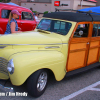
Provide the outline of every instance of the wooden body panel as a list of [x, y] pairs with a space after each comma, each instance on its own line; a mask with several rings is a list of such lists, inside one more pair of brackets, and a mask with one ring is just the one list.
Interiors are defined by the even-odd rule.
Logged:
[[97, 62], [98, 62], [98, 56], [99, 48], [93, 48], [89, 50], [88, 60], [87, 65]]
[[[66, 67], [67, 71], [67, 72], [80, 68], [84, 67], [97, 62], [99, 61], [100, 49], [100, 39], [99, 35], [98, 37], [92, 37], [93, 26], [93, 22], [81, 22], [77, 23], [77, 24], [73, 32], [71, 38], [70, 36], [69, 47], [68, 58]], [[77, 28], [79, 24], [89, 24], [89, 26], [88, 37], [76, 38], [73, 37], [76, 29], [77, 29]], [[100, 22], [94, 22], [94, 24], [100, 24]]]
[[[84, 49], [83, 51], [73, 52], [72, 51], [69, 55], [68, 67], [68, 71], [71, 71], [85, 66], [84, 60], [85, 56], [85, 52], [86, 53]], [[78, 56], [77, 57], [77, 55], [78, 55]]]

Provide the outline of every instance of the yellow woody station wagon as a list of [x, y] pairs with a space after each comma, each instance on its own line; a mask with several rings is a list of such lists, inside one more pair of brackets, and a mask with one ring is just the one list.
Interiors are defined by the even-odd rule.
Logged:
[[27, 82], [27, 88], [28, 94], [29, 94], [34, 97], [38, 97], [42, 95], [44, 92], [46, 88], [49, 79], [50, 73], [52, 73], [57, 81], [63, 80], [62, 79], [67, 75], [76, 74], [74, 73], [82, 72], [91, 68], [99, 66], [100, 58], [100, 17], [99, 15], [95, 15], [88, 13], [63, 12], [52, 12], [54, 13], [49, 13], [44, 15], [40, 22], [34, 31], [4, 35], [0, 36], [0, 79], [10, 79], [11, 83], [16, 86], [20, 86], [21, 85], [25, 82]]

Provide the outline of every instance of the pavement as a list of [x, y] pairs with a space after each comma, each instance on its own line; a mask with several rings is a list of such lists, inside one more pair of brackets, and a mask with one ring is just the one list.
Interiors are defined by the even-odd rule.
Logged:
[[[11, 94], [11, 93], [7, 91], [8, 92], [4, 92], [4, 91], [0, 89], [0, 100], [100, 100], [100, 68], [94, 68], [96, 69], [92, 69], [83, 73], [82, 73], [75, 75], [67, 77], [66, 77], [61, 81], [59, 81], [59, 82], [54, 79], [54, 77], [50, 77], [48, 85], [43, 95], [37, 98], [31, 97], [28, 93], [27, 95], [26, 83], [21, 86], [13, 86], [9, 80], [6, 85], [8, 87], [13, 87], [14, 89], [14, 94]], [[0, 84], [4, 85], [5, 84], [5, 80], [0, 80]], [[26, 95], [15, 95], [19, 93], [26, 93]], [[1, 93], [5, 93], [4, 97], [3, 94]]]

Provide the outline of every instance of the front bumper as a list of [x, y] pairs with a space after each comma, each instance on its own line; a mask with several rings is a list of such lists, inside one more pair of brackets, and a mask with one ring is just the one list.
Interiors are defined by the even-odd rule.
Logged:
[[14, 92], [14, 91], [13, 87], [6, 87], [0, 84], [0, 90], [2, 90], [4, 92]]

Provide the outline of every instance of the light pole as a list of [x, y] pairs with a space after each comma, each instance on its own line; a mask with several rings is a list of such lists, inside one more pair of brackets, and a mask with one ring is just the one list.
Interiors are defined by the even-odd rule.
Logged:
[[95, 0], [97, 1], [96, 6], [100, 6], [100, 0]]
[[21, 0], [18, 0], [18, 5], [22, 6], [21, 5]]
[[82, 6], [83, 0], [81, 0], [81, 8], [82, 10]]

